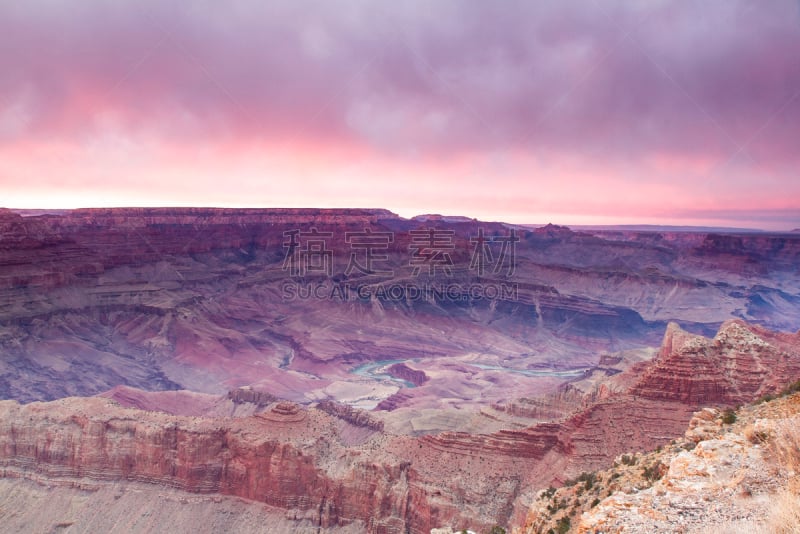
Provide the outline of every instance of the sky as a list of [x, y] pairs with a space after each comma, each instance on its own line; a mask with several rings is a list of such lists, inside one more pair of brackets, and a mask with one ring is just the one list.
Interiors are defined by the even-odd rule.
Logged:
[[800, 2], [796, 0], [557, 0], [523, 1], [233, 0], [229, 1], [101, 0], [0, 0], [0, 206], [19, 208], [67, 208], [101, 206], [379, 207], [407, 216], [434, 212], [519, 223], [708, 225], [786, 230], [800, 227]]

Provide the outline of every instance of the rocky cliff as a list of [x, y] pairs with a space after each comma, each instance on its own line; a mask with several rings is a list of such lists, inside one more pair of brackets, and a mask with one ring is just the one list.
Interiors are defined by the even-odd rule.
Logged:
[[106, 399], [66, 399], [46, 404], [33, 403], [22, 407], [11, 400], [0, 403], [0, 467], [4, 477], [33, 475], [37, 478], [60, 479], [120, 480], [160, 485], [198, 493], [217, 493], [241, 497], [291, 511], [301, 517], [312, 517], [317, 525], [324, 528], [358, 522], [373, 532], [403, 532], [406, 524], [412, 522], [408, 512], [408, 465], [401, 462], [378, 465], [345, 455], [333, 444], [328, 443], [323, 429], [331, 423], [325, 414], [278, 405], [272, 411], [244, 419], [193, 419], [125, 409]]
[[687, 333], [674, 324], [668, 326], [659, 355], [643, 375], [639, 382], [631, 391], [632, 396], [655, 400], [677, 400], [689, 406], [716, 405], [733, 405], [747, 402], [758, 396], [782, 387], [787, 377], [800, 376], [800, 362], [796, 359], [797, 335], [775, 333], [756, 326], [747, 325], [741, 321], [729, 321], [724, 324], [712, 340]]
[[[0, 460], [3, 476], [39, 479], [83, 479], [158, 484], [192, 492], [234, 495], [280, 508], [325, 528], [360, 525], [368, 532], [426, 532], [434, 526], [480, 527], [521, 522], [537, 489], [609, 464], [619, 455], [632, 449], [652, 449], [682, 434], [699, 404], [724, 406], [747, 395], [766, 393], [800, 374], [800, 335], [776, 334], [736, 321], [726, 324], [713, 340], [692, 336], [673, 327], [666, 334], [658, 358], [629, 372], [638, 374], [629, 390], [609, 394], [563, 421], [539, 424], [523, 430], [507, 430], [485, 435], [451, 432], [417, 438], [389, 435], [367, 424], [357, 411], [322, 402], [320, 409], [308, 409], [286, 400], [268, 404], [265, 410], [248, 417], [185, 417], [126, 408], [107, 398], [71, 399], [21, 405], [13, 401], [0, 402]], [[683, 365], [700, 354], [716, 363], [694, 377], [686, 372], [657, 391], [656, 385], [666, 379], [663, 369]], [[235, 394], [241, 403], [259, 402], [253, 392]], [[116, 394], [120, 401], [143, 402], [136, 394]], [[696, 383], [725, 383], [723, 389]]]
[[[585, 473], [560, 488], [552, 488], [540, 494], [532, 506], [521, 532], [535, 534], [572, 527], [570, 531], [584, 534], [674, 532], [751, 532], [755, 534], [794, 533], [800, 521], [800, 494], [796, 474], [798, 462], [800, 395], [794, 393], [775, 400], [745, 406], [735, 412], [706, 408], [694, 414], [685, 435], [656, 450], [634, 451], [618, 456], [612, 467], [595, 472]], [[795, 392], [800, 386], [798, 381], [790, 390]]]

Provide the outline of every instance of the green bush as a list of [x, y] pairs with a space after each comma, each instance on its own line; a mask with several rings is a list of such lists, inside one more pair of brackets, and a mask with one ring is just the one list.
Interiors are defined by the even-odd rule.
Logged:
[[569, 518], [565, 516], [560, 519], [557, 524], [557, 534], [565, 534], [570, 531], [571, 526], [571, 522]]
[[736, 422], [736, 414], [734, 410], [729, 408], [723, 412], [722, 421], [723, 424], [730, 425]]
[[548, 511], [552, 514], [566, 507], [566, 502], [562, 501], [560, 503], [557, 497], [553, 499], [553, 504], [546, 507]]

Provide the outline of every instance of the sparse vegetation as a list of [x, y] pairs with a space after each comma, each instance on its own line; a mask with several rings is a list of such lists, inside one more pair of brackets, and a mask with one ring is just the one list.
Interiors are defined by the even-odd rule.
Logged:
[[770, 442], [770, 449], [780, 464], [790, 471], [796, 473], [800, 472], [800, 428], [797, 423], [800, 423], [800, 417], [793, 418], [784, 420], [776, 429], [774, 438]]
[[784, 397], [792, 394], [800, 392], [800, 380], [798, 380], [792, 383], [791, 383], [778, 393], [776, 394], [769, 393], [762, 396], [753, 403], [756, 405], [772, 401], [778, 398]]
[[489, 534], [506, 534], [506, 529], [502, 527], [495, 525], [489, 532]]
[[591, 489], [594, 485], [597, 479], [596, 473], [592, 472], [590, 473], [582, 473], [579, 478], [579, 482], [580, 481], [584, 482], [584, 487], [587, 491]]
[[[581, 513], [596, 508], [603, 499], [617, 491], [629, 492], [631, 487], [641, 490], [652, 486], [666, 474], [669, 459], [684, 450], [690, 451], [696, 448], [696, 442], [690, 439], [679, 438], [648, 453], [629, 453], [621, 455], [608, 470], [582, 473], [575, 478], [567, 480], [561, 488], [549, 487], [540, 494], [541, 498], [551, 500], [542, 502], [539, 523], [535, 532], [562, 533], [569, 532]], [[741, 434], [752, 443], [761, 445], [782, 472], [790, 474], [789, 484], [781, 494], [775, 494], [768, 519], [753, 519], [749, 532], [753, 534], [800, 534], [800, 479], [791, 473], [800, 473], [800, 415], [791, 415], [783, 410], [791, 410], [782, 404], [758, 408], [757, 415], [752, 412], [754, 404], [749, 408], [739, 407], [723, 410], [716, 423], [735, 427], [728, 430]], [[786, 387], [774, 400], [793, 394], [800, 394], [800, 380]], [[754, 493], [748, 485], [740, 487], [742, 497], [752, 497]], [[769, 422], [777, 414], [783, 413], [774, 425]], [[744, 532], [745, 530], [717, 530], [712, 531]], [[766, 423], [757, 421], [766, 417]], [[743, 526], [737, 522], [736, 528]]]
[[552, 514], [553, 514], [560, 510], [565, 509], [566, 505], [565, 501], [560, 501], [556, 496], [553, 500], [553, 504], [547, 506], [547, 510]]
[[752, 424], [743, 429], [743, 434], [747, 440], [754, 444], [762, 444], [767, 442], [769, 438], [769, 433], [764, 430], [756, 430]]
[[597, 477], [596, 473], [592, 472], [588, 473], [583, 471], [576, 479], [569, 479], [563, 483], [565, 487], [570, 487], [574, 486], [580, 482], [583, 483], [582, 489], [587, 491], [591, 489], [596, 481]]
[[770, 394], [766, 394], [759, 398], [756, 402], [756, 404], [759, 404], [772, 401], [776, 398], [774, 395]]
[[781, 392], [781, 396], [787, 396], [795, 393], [800, 392], [800, 380], [799, 380], [792, 383], [788, 386]]
[[737, 419], [736, 413], [733, 409], [729, 408], [723, 412], [722, 419], [722, 423], [727, 425], [731, 425], [735, 423]]
[[767, 525], [769, 532], [776, 534], [797, 534], [800, 530], [800, 496], [785, 490], [774, 499]]
[[665, 467], [660, 460], [656, 460], [654, 463], [644, 468], [642, 473], [646, 480], [652, 483], [662, 478], [664, 471]]

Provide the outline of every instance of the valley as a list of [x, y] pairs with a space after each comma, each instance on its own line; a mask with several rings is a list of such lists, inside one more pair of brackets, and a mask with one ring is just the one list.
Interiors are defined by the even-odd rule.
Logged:
[[122, 208], [79, 210], [23, 217], [6, 209], [0, 215], [0, 482], [20, 481], [8, 499], [34, 500], [43, 491], [30, 484], [50, 485], [58, 498], [86, 500], [89, 510], [122, 487], [154, 494], [169, 487], [169, 502], [206, 502], [213, 495], [215, 513], [259, 505], [240, 520], [279, 517], [294, 529], [317, 528], [332, 532], [428, 532], [435, 527], [521, 525], [538, 490], [587, 470], [601, 468], [632, 447], [649, 451], [681, 434], [697, 409], [746, 403], [800, 376], [797, 327], [800, 322], [800, 236], [787, 234], [714, 234], [698, 232], [578, 231], [550, 225], [533, 229], [461, 218], [402, 218], [384, 210], [263, 210]]

